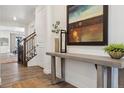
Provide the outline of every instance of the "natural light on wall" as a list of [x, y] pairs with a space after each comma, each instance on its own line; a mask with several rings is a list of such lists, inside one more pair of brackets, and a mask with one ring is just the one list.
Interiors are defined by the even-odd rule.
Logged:
[[11, 26], [13, 27], [7, 26], [0, 26], [0, 31], [11, 31], [16, 32], [20, 32], [24, 33], [25, 32], [25, 28], [23, 27], [17, 27]]

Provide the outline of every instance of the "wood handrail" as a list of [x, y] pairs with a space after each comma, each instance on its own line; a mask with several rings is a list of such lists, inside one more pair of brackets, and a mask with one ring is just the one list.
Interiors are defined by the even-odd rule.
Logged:
[[27, 38], [31, 38], [35, 36], [36, 36], [36, 32], [33, 32], [33, 33], [26, 37], [22, 40], [20, 42], [27, 40], [29, 39]]
[[23, 39], [26, 39], [30, 37], [35, 34], [37, 33], [35, 32], [34, 32], [25, 38]]
[[33, 35], [29, 38], [25, 39], [25, 42], [29, 41], [31, 39], [37, 35], [35, 34]]

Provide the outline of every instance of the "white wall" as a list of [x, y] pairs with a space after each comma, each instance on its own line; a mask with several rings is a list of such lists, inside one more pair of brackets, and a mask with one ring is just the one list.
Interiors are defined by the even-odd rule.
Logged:
[[[36, 37], [36, 42], [37, 44], [35, 45], [38, 45], [36, 49], [37, 53], [37, 56], [28, 62], [28, 66], [37, 65], [41, 66], [43, 69], [45, 65], [43, 64], [47, 61], [45, 61], [46, 55], [45, 56], [46, 50], [46, 42], [47, 36], [46, 38], [47, 32], [47, 7], [45, 6], [39, 6], [36, 8], [35, 15], [35, 23]], [[29, 30], [28, 30], [29, 32], [31, 31]]]
[[10, 21], [0, 21], [0, 25], [7, 26], [11, 26], [24, 27], [25, 25], [26, 24], [21, 24], [17, 22], [13, 21], [14, 22]]
[[0, 31], [0, 38], [8, 38], [8, 45], [6, 46], [0, 46], [0, 53], [9, 53], [10, 51], [10, 31], [9, 33], [5, 31]]
[[[73, 60], [66, 60], [66, 81], [67, 81], [74, 85], [78, 87], [96, 87], [96, 70], [94, 65], [86, 63], [71, 61]], [[124, 6], [109, 6], [109, 36], [109, 43], [121, 42], [124, 43], [124, 27], [123, 29], [124, 21]], [[103, 47], [105, 46], [68, 46], [68, 52], [73, 53], [78, 53], [89, 54], [102, 55], [106, 55], [103, 50]], [[60, 20], [61, 24], [63, 28], [66, 28], [66, 6], [52, 6], [53, 10], [52, 11], [53, 15], [52, 20], [53, 18], [53, 23], [55, 23], [55, 21]], [[53, 43], [52, 41], [51, 44]], [[58, 68], [60, 68], [59, 66]]]
[[33, 33], [35, 29], [34, 24], [35, 26], [34, 20], [31, 22], [26, 26], [25, 27], [25, 35], [27, 36]]
[[[96, 72], [95, 67], [94, 65], [80, 62], [76, 62], [72, 60], [66, 60], [66, 73], [65, 71], [66, 77], [66, 81], [78, 87], [96, 87]], [[53, 23], [48, 25], [52, 25], [56, 21], [60, 20], [61, 24], [61, 27], [64, 29], [66, 29], [66, 6], [51, 6], [51, 12], [52, 10], [51, 18], [52, 22], [50, 23]], [[85, 52], [80, 52], [82, 49], [82, 47], [78, 47], [72, 46], [74, 47], [68, 47], [68, 52], [70, 52], [74, 53], [78, 51], [79, 53], [83, 53]], [[57, 66], [57, 76], [60, 77], [60, 63], [58, 58], [57, 61], [58, 59]], [[52, 32], [52, 42], [48, 42], [50, 43], [52, 48], [55, 48], [53, 47], [54, 45], [54, 40], [55, 36]], [[50, 60], [47, 60], [49, 64], [46, 65], [50, 65]], [[46, 68], [48, 70], [49, 70], [50, 73], [50, 68]], [[51, 34], [51, 30], [50, 29], [49, 34]], [[84, 50], [86, 50], [87, 46], [86, 49], [84, 46]], [[54, 51], [54, 49], [50, 50], [53, 51]]]
[[10, 33], [15, 34], [18, 36], [23, 36], [24, 34], [24, 28], [18, 27], [2, 26], [0, 26], [0, 38], [8, 38], [8, 46], [0, 46], [0, 53], [10, 53]]
[[[96, 70], [94, 65], [92, 64], [91, 64], [80, 62], [75, 61], [71, 60], [66, 60], [66, 73], [65, 71], [66, 77], [66, 81], [78, 87], [96, 87]], [[122, 43], [120, 42], [124, 43], [124, 27], [123, 29], [124, 21], [124, 6], [109, 6], [109, 27], [108, 31], [109, 33], [108, 37], [109, 39], [109, 43], [117, 43], [115, 42]], [[51, 25], [57, 21], [59, 20], [61, 22], [61, 26], [62, 28], [66, 28], [66, 6], [48, 6], [47, 17], [47, 28], [49, 29], [46, 29], [47, 37], [47, 45], [46, 47], [47, 51], [54, 51], [54, 40], [55, 36], [51, 31]], [[73, 53], [91, 54], [96, 55], [101, 55], [106, 56], [108, 55], [104, 53], [103, 48], [105, 46], [68, 46], [68, 52]], [[51, 57], [47, 56], [45, 61], [44, 64], [45, 64], [44, 71], [46, 73], [50, 73], [50, 58]], [[58, 61], [57, 68], [57, 76], [60, 76], [60, 65]]]

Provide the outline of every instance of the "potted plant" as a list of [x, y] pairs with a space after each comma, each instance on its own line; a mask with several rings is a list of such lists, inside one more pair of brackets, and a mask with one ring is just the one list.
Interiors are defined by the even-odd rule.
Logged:
[[119, 59], [123, 57], [124, 55], [124, 44], [111, 44], [109, 45], [104, 48], [105, 52], [107, 52], [111, 57], [111, 58], [115, 59]]

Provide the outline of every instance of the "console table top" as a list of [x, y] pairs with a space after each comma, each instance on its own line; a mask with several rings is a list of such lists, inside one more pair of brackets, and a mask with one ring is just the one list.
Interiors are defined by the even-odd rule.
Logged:
[[124, 59], [113, 59], [109, 57], [105, 56], [92, 55], [84, 54], [69, 53], [65, 53], [53, 52], [48, 52], [45, 54], [52, 56], [54, 56], [67, 59], [75, 60], [87, 63], [90, 63], [95, 64], [102, 65], [110, 67], [124, 68]]

